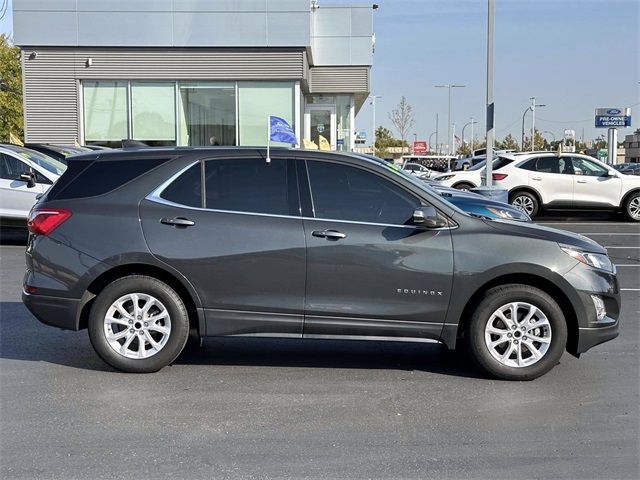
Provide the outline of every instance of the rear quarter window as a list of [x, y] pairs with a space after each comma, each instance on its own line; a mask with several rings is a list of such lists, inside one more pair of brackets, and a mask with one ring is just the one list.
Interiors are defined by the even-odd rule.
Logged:
[[146, 158], [144, 159], [134, 159], [100, 160], [96, 161], [86, 160], [70, 161], [67, 170], [48, 192], [45, 200], [61, 200], [97, 196], [110, 192], [142, 175], [169, 160], [169, 158], [162, 159], [154, 158]]

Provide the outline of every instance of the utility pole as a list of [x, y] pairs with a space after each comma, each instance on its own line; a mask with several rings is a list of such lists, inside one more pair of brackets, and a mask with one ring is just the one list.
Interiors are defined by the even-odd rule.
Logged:
[[451, 116], [452, 106], [452, 94], [451, 92], [452, 88], [464, 88], [466, 85], [448, 84], [442, 85], [435, 85], [436, 88], [448, 88], [448, 132], [449, 152], [450, 156], [454, 154], [454, 140], [452, 136], [452, 120]]
[[376, 99], [378, 98], [382, 98], [381, 96], [375, 95], [370, 95], [369, 98], [371, 99], [372, 111], [373, 122], [372, 139], [372, 154], [375, 155], [376, 130]]
[[530, 100], [532, 101], [531, 106], [532, 116], [531, 137], [531, 152], [535, 151], [535, 101], [535, 97], [531, 97]]
[[435, 133], [436, 137], [436, 141], [435, 143], [436, 147], [435, 151], [437, 155], [439, 152], [438, 142], [438, 138], [439, 132], [438, 133], [439, 127], [439, 115], [440, 114], [436, 113], [436, 129]]
[[490, 189], [493, 185], [492, 174], [494, 134], [494, 106], [493, 91], [494, 35], [494, 0], [488, 0], [487, 44], [487, 74], [486, 97], [486, 156], [485, 179], [485, 187]]

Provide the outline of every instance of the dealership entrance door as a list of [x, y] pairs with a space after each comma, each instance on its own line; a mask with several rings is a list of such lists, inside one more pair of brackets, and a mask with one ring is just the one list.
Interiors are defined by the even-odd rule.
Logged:
[[315, 105], [308, 105], [305, 112], [305, 137], [313, 142], [320, 148], [320, 136], [324, 137], [329, 143], [332, 150], [336, 150], [336, 108], [332, 105], [323, 106]]

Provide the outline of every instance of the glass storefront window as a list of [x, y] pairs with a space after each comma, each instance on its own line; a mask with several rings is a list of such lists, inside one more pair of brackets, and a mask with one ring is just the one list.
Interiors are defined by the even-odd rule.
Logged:
[[85, 81], [83, 85], [83, 98], [84, 134], [85, 142], [89, 144], [96, 144], [109, 145], [113, 143], [120, 144], [121, 140], [128, 137], [127, 105], [127, 82], [121, 81]]
[[175, 98], [175, 82], [131, 82], [132, 131], [132, 138], [146, 143], [151, 146], [167, 146], [176, 145], [176, 121]]
[[235, 83], [179, 83], [179, 99], [180, 105], [178, 113], [179, 131], [179, 144], [193, 146], [226, 145], [236, 145], [236, 106]]
[[[274, 115], [283, 118], [295, 129], [294, 108], [294, 84], [290, 82], [238, 82], [238, 101], [239, 145], [248, 146], [263, 146], [267, 144], [268, 124], [268, 115]], [[272, 141], [272, 145], [289, 145]]]
[[336, 110], [337, 134], [336, 149], [339, 151], [350, 151], [351, 141], [351, 101], [352, 97], [349, 95], [336, 95]]

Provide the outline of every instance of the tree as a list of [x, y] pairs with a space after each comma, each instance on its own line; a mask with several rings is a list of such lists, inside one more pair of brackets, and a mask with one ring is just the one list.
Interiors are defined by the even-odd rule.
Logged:
[[496, 148], [502, 150], [519, 150], [519, 146], [517, 142], [514, 137], [510, 134], [509, 134], [501, 141], [496, 142]]
[[[545, 150], [545, 140], [540, 131], [536, 127], [534, 134], [535, 138], [534, 145], [534, 151]], [[531, 136], [525, 138], [523, 146], [523, 151], [531, 151]]]
[[0, 34], [0, 141], [4, 141], [8, 142], [11, 133], [19, 138], [23, 138], [23, 115], [21, 91], [22, 80], [21, 76], [20, 49], [11, 43], [9, 37], [4, 34]]
[[388, 116], [393, 125], [398, 132], [403, 146], [407, 145], [407, 139], [409, 132], [415, 124], [415, 120], [412, 107], [403, 95], [400, 101], [396, 108], [391, 111]]
[[403, 141], [395, 138], [390, 130], [382, 126], [379, 126], [376, 131], [375, 151], [375, 155], [382, 158], [386, 158], [389, 154], [388, 149], [390, 147], [399, 147], [403, 146]]

